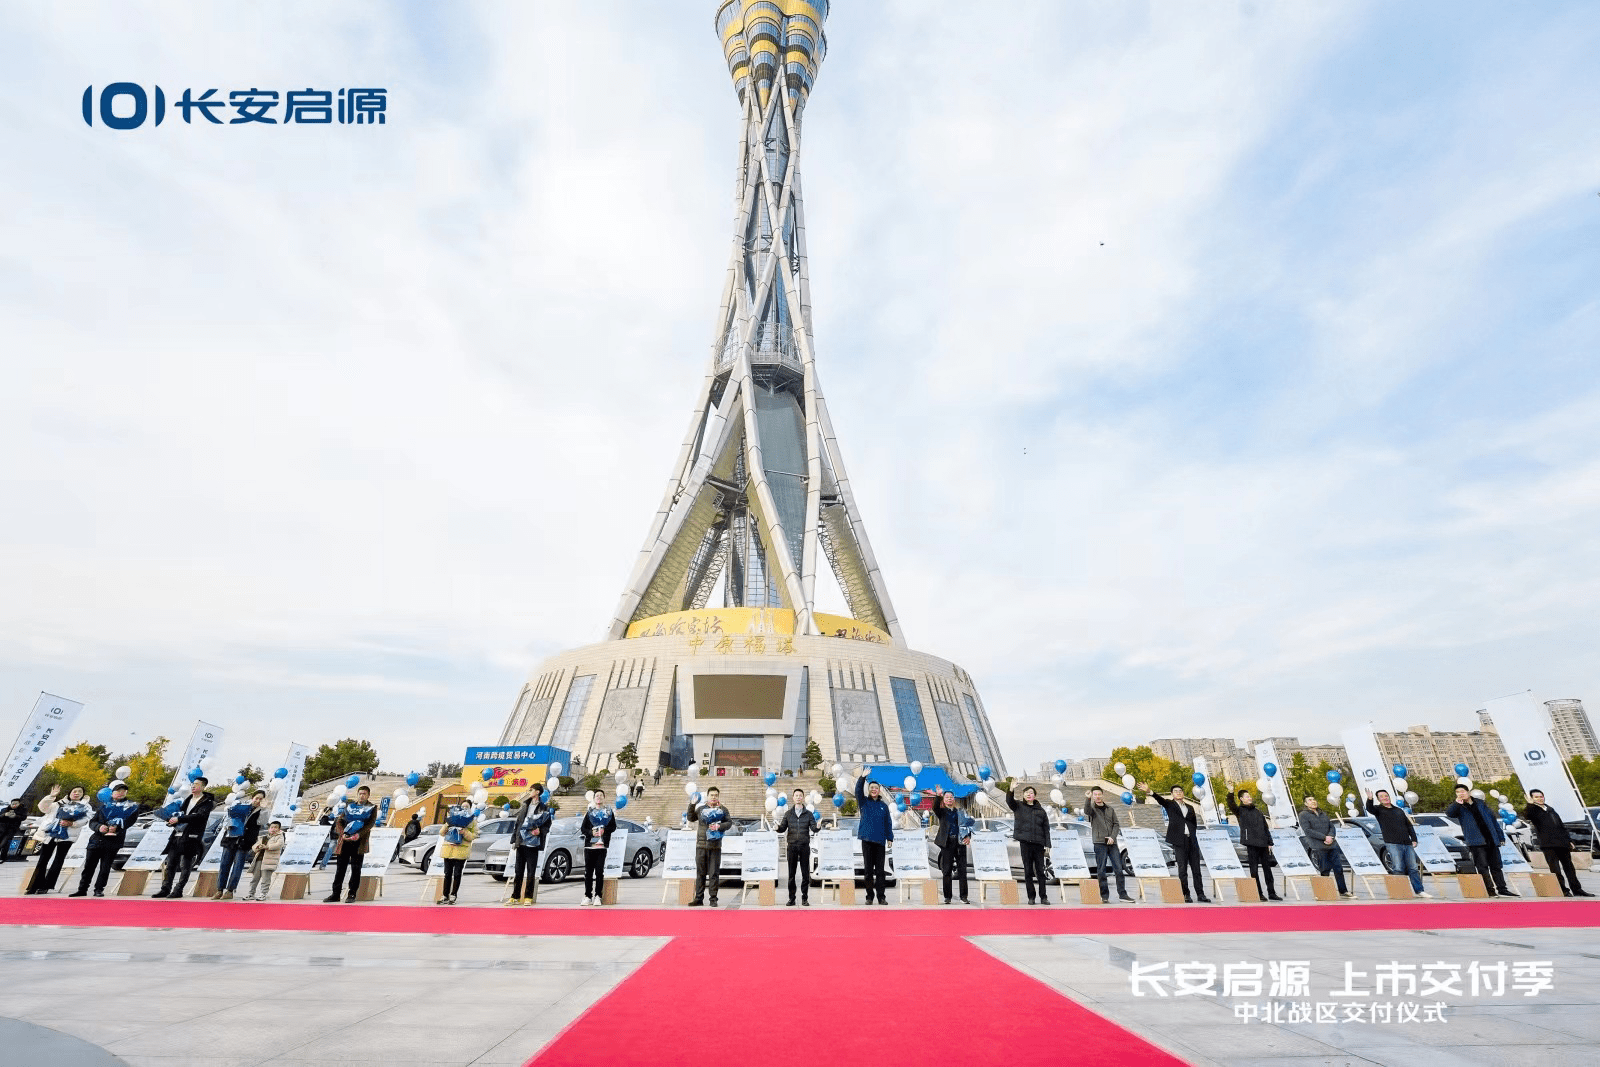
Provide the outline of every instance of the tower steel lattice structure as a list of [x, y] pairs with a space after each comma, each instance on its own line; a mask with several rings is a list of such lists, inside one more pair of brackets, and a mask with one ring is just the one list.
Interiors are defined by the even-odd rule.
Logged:
[[703, 608], [721, 579], [724, 607], [789, 609], [795, 613], [795, 634], [819, 634], [814, 607], [819, 556], [827, 558], [854, 619], [887, 633], [900, 648], [906, 644], [854, 496], [818, 375], [813, 334], [800, 163], [805, 104], [827, 47], [822, 30], [828, 0], [725, 0], [714, 17], [742, 112], [735, 176], [734, 227], [723, 294], [711, 338], [709, 367], [666, 491], [610, 625], [610, 639], [623, 639], [635, 622], [668, 613]]

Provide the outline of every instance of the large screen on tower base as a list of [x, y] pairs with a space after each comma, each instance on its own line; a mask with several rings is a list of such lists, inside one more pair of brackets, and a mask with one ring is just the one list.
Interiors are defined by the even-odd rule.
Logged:
[[699, 674], [694, 676], [694, 709], [696, 717], [702, 719], [782, 719], [787, 676], [781, 675], [723, 674]]

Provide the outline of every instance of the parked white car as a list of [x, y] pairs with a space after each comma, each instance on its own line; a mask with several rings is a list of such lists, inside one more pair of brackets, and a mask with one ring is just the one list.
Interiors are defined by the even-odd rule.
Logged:
[[[541, 882], [560, 883], [571, 875], [582, 853], [583, 844], [579, 832], [581, 818], [569, 817], [555, 820], [551, 826], [547, 843], [541, 858]], [[665, 833], [619, 817], [617, 829], [628, 831], [628, 852], [623, 866], [631, 878], [644, 878], [665, 855]], [[504, 834], [487, 848], [482, 869], [496, 880], [506, 881], [511, 845], [509, 834]]]

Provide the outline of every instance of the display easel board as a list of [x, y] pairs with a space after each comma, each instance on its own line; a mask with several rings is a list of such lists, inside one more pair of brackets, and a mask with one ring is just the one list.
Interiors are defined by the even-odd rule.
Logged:
[[359, 884], [356, 894], [357, 901], [372, 901], [377, 899], [382, 895], [383, 877], [363, 876]]
[[1412, 888], [1410, 877], [1406, 875], [1385, 874], [1383, 878], [1387, 895], [1390, 900], [1409, 900], [1416, 898]]
[[1100, 905], [1108, 902], [1102, 898], [1097, 880], [1084, 879], [1077, 882], [1081, 903], [1085, 904]]
[[1487, 887], [1482, 875], [1475, 873], [1466, 873], [1455, 876], [1463, 899], [1488, 899]]
[[431, 902], [436, 903], [443, 898], [442, 885], [442, 878], [438, 876], [430, 876], [425, 878], [420, 898], [424, 902]]
[[618, 894], [618, 880], [614, 878], [609, 878], [605, 880], [602, 889], [602, 904], [609, 906], [617, 904]]
[[842, 906], [852, 906], [856, 904], [853, 880], [842, 880], [835, 884], [838, 904]]
[[1334, 879], [1331, 875], [1315, 875], [1307, 877], [1312, 891], [1313, 899], [1320, 901], [1334, 901], [1340, 899]]
[[920, 881], [922, 901], [923, 905], [938, 905], [942, 899], [940, 886], [930, 879]]
[[1184, 894], [1182, 886], [1178, 879], [1174, 877], [1157, 879], [1161, 901], [1165, 903], [1184, 903]]
[[146, 892], [148, 880], [152, 872], [146, 871], [131, 871], [123, 870], [115, 895], [119, 897], [132, 897], [143, 896]]
[[1536, 872], [1530, 875], [1536, 896], [1543, 897], [1560, 898], [1565, 896], [1555, 875], [1551, 873]]
[[776, 905], [776, 881], [765, 880], [758, 883], [758, 906], [771, 907]]
[[1257, 882], [1252, 878], [1245, 877], [1224, 880], [1233, 886], [1237, 900], [1242, 903], [1260, 903], [1262, 899]]
[[693, 900], [694, 894], [694, 884], [692, 880], [684, 879], [675, 879], [674, 881], [677, 886], [678, 894], [678, 904], [681, 906], [686, 906]]
[[218, 890], [218, 884], [219, 872], [213, 871], [209, 872], [198, 873], [195, 877], [194, 887], [191, 896], [198, 898], [206, 898], [215, 894]]
[[988, 896], [988, 890], [992, 887], [996, 890], [1001, 906], [1020, 904], [1020, 899], [1017, 884], [1014, 880], [978, 880], [980, 902], [987, 902]]
[[310, 876], [305, 874], [287, 874], [282, 876], [282, 887], [280, 891], [279, 900], [299, 900], [304, 899], [309, 888]]
[[19, 894], [26, 893], [30, 887], [37, 871], [37, 866], [33, 863], [28, 863], [25, 867], [18, 889]]

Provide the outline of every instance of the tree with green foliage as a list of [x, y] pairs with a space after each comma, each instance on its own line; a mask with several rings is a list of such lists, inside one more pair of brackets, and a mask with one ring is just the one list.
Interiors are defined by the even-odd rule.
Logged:
[[635, 742], [629, 741], [617, 755], [616, 759], [619, 766], [631, 771], [638, 765], [637, 748]]
[[157, 806], [165, 801], [169, 784], [176, 771], [176, 766], [164, 763], [164, 756], [170, 741], [165, 737], [158, 737], [148, 742], [142, 752], [132, 756], [123, 757], [131, 772], [127, 780], [130, 799], [144, 806]]
[[243, 775], [246, 779], [245, 789], [254, 790], [266, 776], [266, 771], [248, 762], [237, 771], [235, 775]]
[[324, 742], [306, 762], [303, 780], [309, 785], [356, 773], [370, 774], [376, 771], [379, 765], [378, 753], [369, 741], [347, 738], [330, 745]]
[[109, 759], [109, 753], [106, 747], [83, 741], [68, 748], [40, 771], [34, 786], [41, 794], [58, 785], [63, 796], [74, 787], [82, 787], [90, 797], [110, 780], [110, 775], [105, 766]]
[[442, 779], [459, 779], [462, 771], [462, 764], [458, 762], [433, 761], [427, 765], [426, 776], [431, 778]]
[[[1303, 807], [1305, 798], [1309, 796], [1316, 798], [1321, 805], [1327, 805], [1328, 772], [1338, 770], [1344, 775], [1341, 784], [1351, 781], [1352, 773], [1348, 767], [1337, 766], [1321, 760], [1316, 767], [1310, 767], [1302, 752], [1294, 752], [1287, 769], [1280, 768], [1280, 774], [1284, 774], [1292, 805], [1297, 810]], [[1336, 810], [1342, 807], [1342, 802], [1331, 806]]]
[[804, 769], [811, 770], [820, 767], [823, 760], [822, 752], [818, 743], [814, 738], [808, 738], [802, 761]]
[[[1581, 800], [1588, 806], [1600, 805], [1600, 758], [1587, 758], [1577, 755], [1567, 762], [1568, 768], [1577, 787]], [[1562, 818], [1569, 818], [1566, 812], [1562, 812]]]
[[1192, 779], [1192, 771], [1183, 765], [1155, 754], [1149, 746], [1128, 747], [1122, 746], [1112, 750], [1110, 762], [1112, 766], [1107, 768], [1108, 780], [1117, 781], [1112, 773], [1115, 764], [1119, 762], [1125, 764], [1127, 774], [1133, 775], [1137, 787], [1152, 790], [1165, 795], [1173, 785], [1181, 785], [1187, 791]]

